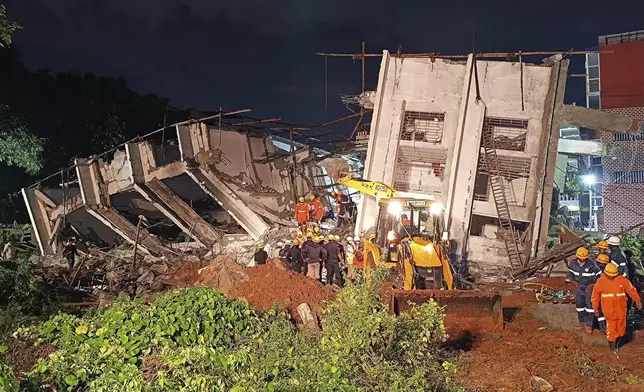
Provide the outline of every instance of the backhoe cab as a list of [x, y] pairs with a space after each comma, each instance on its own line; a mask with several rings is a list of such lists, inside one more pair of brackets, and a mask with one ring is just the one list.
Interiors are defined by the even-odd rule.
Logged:
[[402, 285], [405, 290], [422, 289], [452, 289], [453, 281], [451, 269], [442, 245], [447, 239], [447, 233], [443, 233], [443, 210], [441, 204], [433, 200], [417, 199], [392, 198], [379, 200], [379, 209], [375, 235], [366, 241], [365, 246], [366, 268], [374, 268], [379, 265], [389, 268], [396, 267], [402, 279]]

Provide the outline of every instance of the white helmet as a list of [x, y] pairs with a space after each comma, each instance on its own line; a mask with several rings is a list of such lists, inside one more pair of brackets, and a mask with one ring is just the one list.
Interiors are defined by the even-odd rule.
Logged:
[[277, 245], [277, 247], [283, 247], [284, 245], [284, 243], [282, 242], [278, 242]]
[[353, 241], [353, 237], [349, 236], [345, 239], [348, 241]]
[[285, 245], [289, 246], [292, 245], [292, 241], [290, 240], [286, 240], [285, 243]]
[[609, 245], [616, 246], [620, 246], [621, 241], [619, 237], [615, 236], [611, 236], [607, 241]]

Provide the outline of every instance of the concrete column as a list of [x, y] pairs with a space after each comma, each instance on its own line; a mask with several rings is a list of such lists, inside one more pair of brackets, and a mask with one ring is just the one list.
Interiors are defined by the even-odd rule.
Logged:
[[530, 256], [535, 257], [544, 249], [546, 244], [551, 205], [550, 199], [552, 195], [556, 166], [557, 153], [560, 129], [564, 116], [563, 107], [569, 60], [563, 60], [551, 67], [550, 85], [548, 95], [544, 103], [545, 107], [543, 119], [544, 139], [541, 145], [547, 146], [548, 150], [538, 162], [539, 178], [546, 178], [542, 184], [538, 184], [541, 189], [537, 195], [537, 204], [532, 235], [532, 244]]
[[[476, 102], [476, 90], [472, 73], [472, 54], [468, 59], [468, 67], [464, 81], [462, 105], [459, 113], [455, 149], [458, 148], [453, 155], [454, 164], [450, 174], [450, 187], [448, 191], [450, 197], [446, 207], [447, 221], [447, 229], [451, 238], [456, 244], [454, 251], [458, 261], [465, 255], [470, 228], [474, 189], [480, 151], [482, 131], [486, 110], [484, 102]], [[478, 73], [484, 72], [484, 66], [482, 66]]]

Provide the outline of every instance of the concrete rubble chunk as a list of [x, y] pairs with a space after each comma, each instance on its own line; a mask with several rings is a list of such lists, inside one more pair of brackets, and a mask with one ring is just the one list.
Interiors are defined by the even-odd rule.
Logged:
[[550, 392], [554, 391], [554, 387], [548, 382], [542, 378], [541, 378], [537, 376], [532, 376], [530, 383], [532, 390], [536, 392]]
[[307, 331], [312, 331], [319, 330], [319, 328], [316, 315], [313, 313], [310, 307], [307, 303], [302, 303], [297, 306], [297, 312], [302, 322], [303, 329]]

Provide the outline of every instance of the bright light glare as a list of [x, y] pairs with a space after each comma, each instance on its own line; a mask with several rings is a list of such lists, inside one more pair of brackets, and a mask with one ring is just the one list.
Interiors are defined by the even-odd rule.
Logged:
[[439, 203], [433, 203], [430, 208], [430, 214], [435, 215], [440, 215], [442, 212], [443, 208], [441, 204]]
[[401, 214], [402, 210], [402, 205], [399, 201], [395, 201], [388, 204], [388, 213], [395, 216], [399, 216]]
[[392, 230], [388, 232], [387, 237], [388, 241], [393, 241], [395, 238], [395, 232]]
[[594, 175], [590, 174], [591, 175], [587, 175], [581, 176], [583, 183], [587, 185], [592, 185], [596, 183], [596, 178]]
[[432, 252], [434, 251], [433, 245], [432, 244], [428, 244], [424, 246], [426, 251], [431, 253]]

